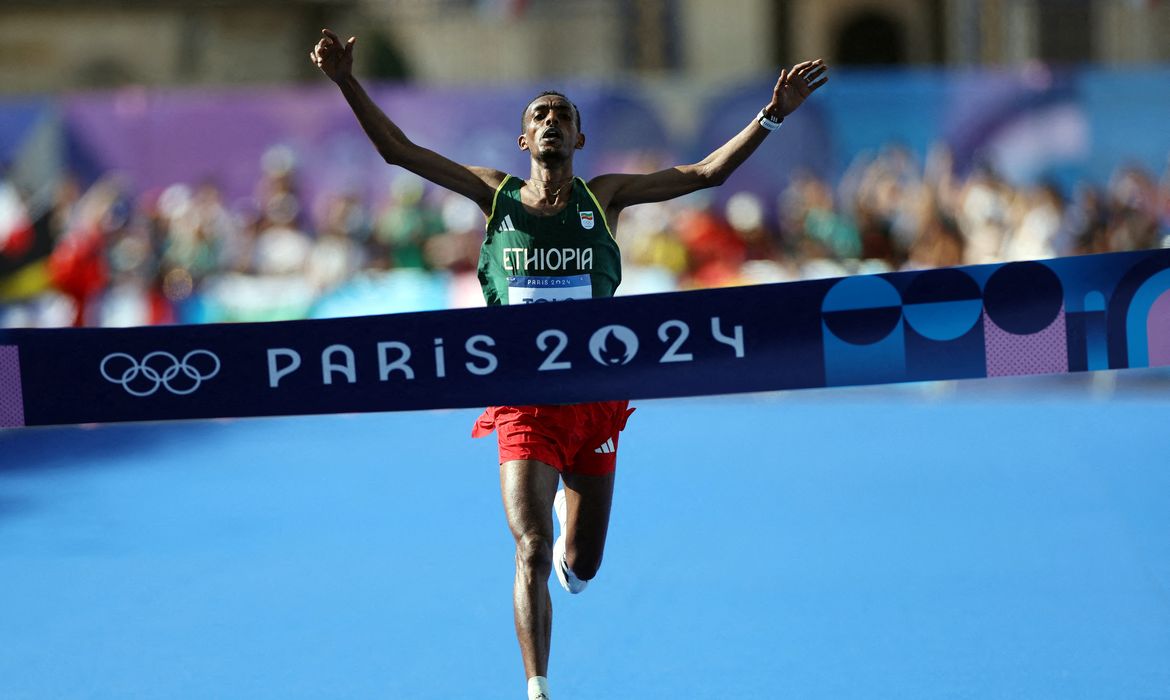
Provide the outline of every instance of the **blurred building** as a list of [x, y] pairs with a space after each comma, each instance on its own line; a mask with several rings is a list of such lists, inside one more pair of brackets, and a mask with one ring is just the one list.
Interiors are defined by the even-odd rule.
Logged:
[[0, 0], [0, 92], [39, 93], [130, 84], [159, 85], [281, 83], [311, 78], [313, 71], [303, 58], [322, 25], [362, 37], [362, 72], [372, 77], [446, 84], [555, 78], [673, 78], [708, 85], [765, 72], [803, 57], [824, 56], [836, 65], [898, 65], [997, 66], [1032, 61], [1113, 65], [1170, 61], [1170, 2], [1151, 0], [57, 0], [55, 0]]
[[578, 0], [366, 0], [361, 10], [408, 59], [416, 76], [429, 82], [450, 83], [566, 77], [675, 77], [711, 85], [756, 74], [809, 57], [826, 57], [834, 65], [897, 65], [998, 66], [1036, 60], [1060, 64], [1120, 64], [1170, 61], [1170, 45], [1162, 39], [1170, 32], [1170, 3], [1154, 0]]
[[785, 57], [820, 55], [831, 57], [837, 65], [897, 65], [994, 66], [1036, 61], [1058, 64], [1116, 64], [1170, 61], [1170, 47], [1162, 39], [1170, 28], [1170, 5], [1158, 0], [802, 0], [778, 1], [769, 3], [779, 18], [779, 38], [792, 48]]
[[351, 0], [0, 0], [0, 90], [10, 93], [41, 93], [129, 85], [172, 85], [288, 82], [312, 75], [306, 53], [321, 25], [346, 21], [355, 2]]

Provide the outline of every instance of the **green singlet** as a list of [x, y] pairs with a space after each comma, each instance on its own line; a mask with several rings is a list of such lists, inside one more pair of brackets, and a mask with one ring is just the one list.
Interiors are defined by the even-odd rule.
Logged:
[[521, 201], [521, 190], [525, 182], [518, 177], [507, 176], [496, 191], [479, 257], [478, 276], [487, 305], [507, 305], [613, 296], [621, 280], [620, 254], [598, 202], [581, 178], [574, 178], [571, 197], [562, 211], [549, 217], [528, 213]]

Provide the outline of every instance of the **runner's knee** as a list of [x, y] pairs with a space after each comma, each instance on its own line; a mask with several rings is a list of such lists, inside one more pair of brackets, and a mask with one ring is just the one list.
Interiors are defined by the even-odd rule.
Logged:
[[516, 556], [518, 565], [538, 572], [550, 570], [552, 557], [552, 540], [546, 535], [535, 533], [527, 533], [517, 540]]
[[602, 559], [602, 552], [588, 552], [578, 548], [576, 551], [566, 552], [566, 562], [572, 570], [575, 576], [582, 580], [589, 580], [595, 577], [600, 567]]

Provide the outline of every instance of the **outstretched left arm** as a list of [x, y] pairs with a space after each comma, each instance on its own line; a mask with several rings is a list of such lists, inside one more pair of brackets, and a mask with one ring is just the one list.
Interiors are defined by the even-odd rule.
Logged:
[[[668, 200], [702, 189], [721, 185], [756, 149], [770, 132], [757, 117], [742, 131], [698, 163], [673, 167], [650, 174], [611, 174], [599, 176], [590, 181], [589, 186], [606, 212], [608, 221], [616, 222], [616, 216], [623, 208], [636, 204]], [[800, 106], [808, 96], [828, 81], [827, 68], [822, 59], [803, 62], [781, 72], [773, 90], [771, 101], [762, 109], [762, 115], [774, 122], [780, 121]]]

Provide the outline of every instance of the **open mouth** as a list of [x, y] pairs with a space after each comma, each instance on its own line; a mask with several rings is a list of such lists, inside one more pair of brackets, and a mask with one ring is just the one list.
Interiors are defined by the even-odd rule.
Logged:
[[551, 127], [543, 132], [540, 137], [541, 142], [561, 141], [562, 137], [560, 130], [554, 127]]

